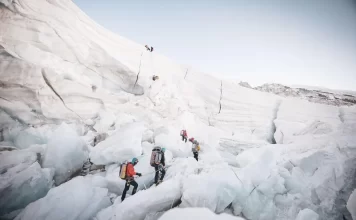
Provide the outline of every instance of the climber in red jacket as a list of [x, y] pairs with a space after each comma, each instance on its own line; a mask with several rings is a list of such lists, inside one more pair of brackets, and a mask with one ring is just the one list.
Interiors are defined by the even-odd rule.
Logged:
[[180, 134], [182, 138], [182, 142], [183, 141], [187, 142], [188, 134], [187, 136], [187, 131], [186, 130], [182, 130]]
[[131, 163], [128, 163], [126, 173], [126, 182], [125, 186], [121, 199], [123, 201], [125, 199], [127, 191], [129, 190], [130, 186], [130, 185], [134, 186], [132, 193], [133, 196], [136, 193], [138, 186], [137, 182], [134, 179], [134, 175], [141, 176], [142, 176], [142, 174], [137, 172], [135, 172], [134, 166], [138, 163], [138, 159], [137, 158], [133, 158]]

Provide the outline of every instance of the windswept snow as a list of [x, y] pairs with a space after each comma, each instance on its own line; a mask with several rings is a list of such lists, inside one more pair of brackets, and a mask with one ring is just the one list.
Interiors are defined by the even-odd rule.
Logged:
[[[191, 68], [186, 75], [186, 68], [154, 52], [147, 52], [143, 46], [109, 32], [92, 21], [69, 0], [22, 0], [10, 1], [0, 0], [0, 180], [0, 216], [14, 216], [18, 219], [145, 219], [242, 219], [231, 215], [241, 216], [250, 220], [319, 219], [332, 220], [350, 216], [346, 209], [346, 203], [352, 215], [355, 182], [356, 156], [356, 106], [336, 106], [313, 103], [296, 98], [284, 97], [245, 88], [231, 81], [218, 79], [198, 72]], [[124, 202], [120, 200], [125, 182], [119, 178], [119, 163], [137, 157], [140, 161], [134, 168], [144, 176], [135, 178], [139, 185], [139, 191], [131, 196], [132, 186]], [[151, 151], [154, 146], [166, 147], [167, 173], [161, 186], [153, 186], [154, 168], [149, 165]], [[198, 162], [192, 158], [191, 143], [184, 143], [179, 135], [180, 129], [187, 129], [189, 137], [193, 137], [199, 141], [201, 148]], [[84, 163], [89, 158], [94, 165], [106, 165], [102, 171], [92, 172], [84, 177], [77, 177]], [[159, 80], [152, 81], [152, 75], [159, 75]], [[53, 180], [56, 186], [51, 189]]]

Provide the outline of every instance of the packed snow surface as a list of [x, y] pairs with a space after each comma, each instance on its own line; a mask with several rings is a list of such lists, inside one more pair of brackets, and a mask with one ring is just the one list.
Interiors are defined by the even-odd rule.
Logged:
[[[232, 81], [218, 79], [178, 64], [155, 52], [149, 52], [141, 45], [109, 32], [95, 23], [69, 0], [0, 0], [0, 209], [0, 218], [31, 219], [94, 219], [98, 220], [131, 219], [242, 219], [256, 220], [317, 219], [334, 220], [354, 216], [354, 198], [356, 162], [356, 106], [336, 106], [313, 103], [294, 97], [280, 96], [243, 87]], [[132, 195], [132, 185], [123, 203], [120, 198], [126, 182], [119, 178], [120, 162], [129, 161], [135, 156], [139, 161], [134, 170], [144, 175], [134, 178], [139, 185], [137, 194]], [[157, 186], [153, 185], [154, 169], [149, 164], [152, 149], [156, 146], [166, 147], [166, 175], [163, 182]], [[178, 133], [185, 128], [189, 137], [193, 137], [200, 142], [199, 162], [193, 159], [191, 142], [184, 143]], [[336, 95], [329, 94], [328, 98], [339, 104]], [[88, 166], [88, 172], [83, 173], [83, 164]], [[152, 81], [153, 74], [159, 76], [159, 80]]]

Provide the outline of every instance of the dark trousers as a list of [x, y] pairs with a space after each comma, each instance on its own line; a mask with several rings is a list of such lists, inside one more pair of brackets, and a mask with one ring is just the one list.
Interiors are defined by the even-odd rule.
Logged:
[[129, 190], [130, 186], [130, 185], [134, 186], [132, 193], [133, 196], [136, 193], [138, 186], [137, 182], [134, 180], [126, 180], [125, 188], [124, 189], [121, 199], [123, 201], [125, 199], [127, 191]]
[[154, 166], [155, 170], [155, 183], [159, 182], [158, 181], [159, 176], [159, 172], [161, 172], [161, 175], [160, 180], [162, 181], [164, 177], [166, 172], [165, 171], [162, 165], [156, 165]]
[[188, 142], [187, 141], [187, 137], [182, 135], [182, 141]]
[[198, 162], [198, 152], [193, 152], [194, 157]]

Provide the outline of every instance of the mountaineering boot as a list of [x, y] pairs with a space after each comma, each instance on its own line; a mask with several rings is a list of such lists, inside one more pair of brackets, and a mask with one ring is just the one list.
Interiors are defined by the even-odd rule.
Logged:
[[163, 182], [164, 181], [161, 180], [157, 181], [156, 186], [157, 186]]
[[137, 188], [134, 188], [132, 192], [132, 196], [133, 195], [137, 192]]

